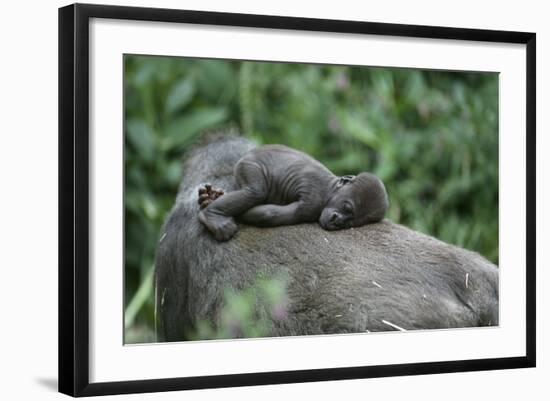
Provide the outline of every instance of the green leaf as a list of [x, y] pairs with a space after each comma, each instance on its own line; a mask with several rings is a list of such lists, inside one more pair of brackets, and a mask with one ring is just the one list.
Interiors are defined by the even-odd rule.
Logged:
[[137, 118], [127, 120], [126, 127], [127, 139], [131, 144], [134, 149], [144, 160], [149, 161], [153, 159], [155, 151], [155, 134], [151, 127], [147, 123], [142, 120]]
[[132, 298], [129, 303], [125, 310], [124, 319], [124, 324], [126, 329], [132, 326], [136, 317], [138, 313], [145, 303], [147, 299], [153, 296], [153, 286], [154, 266], [151, 266], [142, 282]]
[[165, 109], [168, 114], [172, 114], [184, 108], [192, 99], [195, 92], [195, 87], [193, 83], [190, 79], [184, 79], [174, 85], [170, 91], [167, 98], [166, 102]]
[[222, 104], [232, 98], [236, 90], [236, 84], [235, 73], [232, 68], [232, 62], [220, 60], [198, 60], [195, 65], [197, 77], [196, 80], [198, 90], [204, 99], [211, 103]]
[[213, 128], [226, 120], [227, 116], [227, 112], [225, 108], [220, 107], [218, 108], [210, 108], [198, 109], [192, 112], [186, 114], [176, 119], [168, 126], [164, 132], [164, 137], [161, 146], [162, 150], [166, 151], [174, 149], [178, 149], [184, 145], [189, 143], [199, 134], [204, 130]]
[[347, 134], [374, 149], [378, 149], [380, 147], [381, 139], [381, 132], [376, 132], [364, 117], [358, 110], [355, 110], [350, 112], [342, 113], [341, 117], [341, 121], [345, 131]]
[[152, 220], [156, 218], [159, 212], [157, 206], [151, 198], [147, 196], [142, 197], [143, 210], [144, 212], [147, 217]]

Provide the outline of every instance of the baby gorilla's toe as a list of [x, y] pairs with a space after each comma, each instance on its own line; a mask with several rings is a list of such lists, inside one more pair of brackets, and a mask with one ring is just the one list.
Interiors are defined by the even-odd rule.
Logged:
[[205, 201], [200, 202], [200, 209], [204, 209], [205, 208], [210, 204], [212, 203], [212, 200], [208, 198], [209, 199], [203, 200]]
[[224, 194], [224, 191], [220, 189], [212, 187], [210, 184], [207, 184], [203, 187], [199, 188], [198, 193], [199, 195], [198, 202], [200, 206], [200, 209], [204, 209], [206, 207], [215, 200]]
[[199, 203], [201, 209], [207, 206], [212, 202], [212, 200], [209, 195], [210, 194], [204, 193], [199, 195], [198, 203]]

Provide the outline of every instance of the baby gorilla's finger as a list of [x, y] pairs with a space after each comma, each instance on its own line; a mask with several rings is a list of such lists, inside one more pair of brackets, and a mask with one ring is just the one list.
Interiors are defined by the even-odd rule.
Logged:
[[206, 188], [202, 187], [198, 189], [198, 193], [199, 195], [206, 194], [207, 192]]
[[200, 195], [198, 201], [199, 205], [200, 204], [209, 199], [210, 199], [210, 196], [209, 195], [205, 193], [205, 194]]
[[203, 209], [207, 207], [212, 201], [211, 199], [207, 199], [205, 200], [201, 203], [200, 204], [200, 209]]
[[211, 198], [214, 200], [220, 197], [225, 193], [222, 192], [214, 192], [211, 194]]

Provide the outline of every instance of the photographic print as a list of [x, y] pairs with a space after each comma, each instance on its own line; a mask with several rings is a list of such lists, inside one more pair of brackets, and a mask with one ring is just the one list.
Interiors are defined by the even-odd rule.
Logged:
[[213, 12], [78, 4], [59, 9], [59, 391], [73, 396], [83, 396], [368, 378], [533, 367], [536, 363], [535, 179], [536, 41], [535, 33]]
[[233, 60], [124, 54], [124, 344], [316, 335], [361, 334], [499, 326], [499, 73]]

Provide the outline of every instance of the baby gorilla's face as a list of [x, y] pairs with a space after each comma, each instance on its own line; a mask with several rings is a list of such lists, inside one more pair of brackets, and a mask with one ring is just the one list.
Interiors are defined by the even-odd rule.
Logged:
[[327, 230], [337, 230], [360, 226], [370, 223], [380, 221], [383, 217], [388, 207], [388, 200], [385, 188], [382, 182], [374, 175], [367, 173], [363, 173], [350, 179], [344, 179], [341, 185], [329, 200], [323, 210], [319, 219], [319, 223], [321, 227]]

